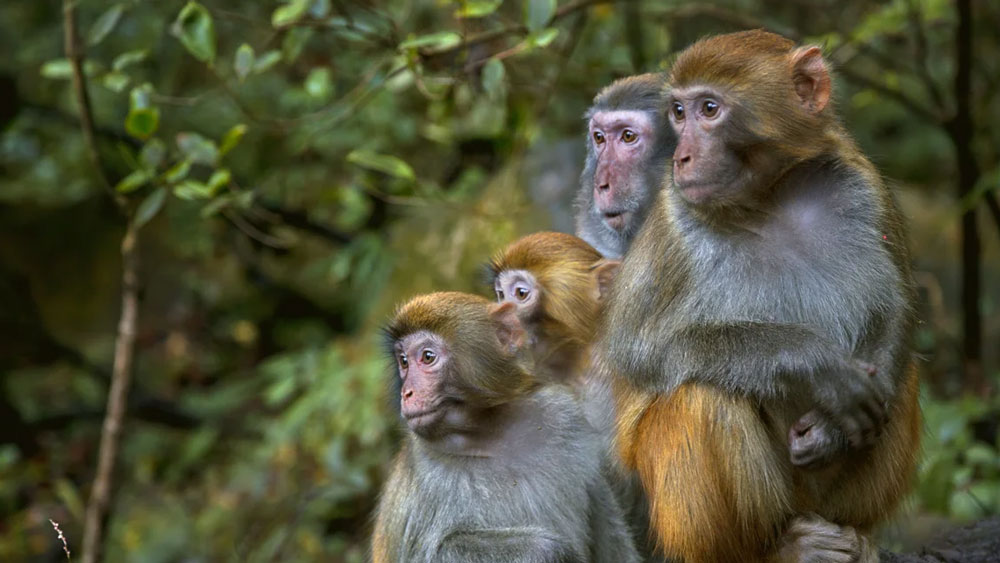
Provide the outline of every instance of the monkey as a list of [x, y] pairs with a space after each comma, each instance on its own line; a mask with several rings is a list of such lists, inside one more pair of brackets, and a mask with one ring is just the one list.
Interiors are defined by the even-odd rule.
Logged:
[[577, 400], [566, 386], [546, 381], [535, 374], [524, 331], [512, 304], [494, 304], [481, 297], [452, 291], [418, 296], [399, 308], [385, 331], [398, 376], [394, 376], [406, 435], [379, 500], [372, 542], [373, 562], [546, 562], [635, 562], [639, 559], [617, 502], [600, 468], [599, 444], [592, 427], [583, 419]]
[[[596, 368], [614, 378], [617, 450], [625, 466], [637, 471], [650, 502], [650, 518], [663, 554], [689, 562], [759, 559], [775, 549], [793, 517], [811, 513], [857, 533], [865, 561], [878, 558], [870, 532], [894, 510], [912, 483], [920, 437], [919, 382], [909, 349], [915, 297], [904, 225], [891, 191], [837, 119], [832, 106], [830, 72], [818, 46], [799, 47], [781, 36], [758, 30], [710, 37], [697, 42], [678, 55], [665, 86], [663, 103], [678, 139], [671, 170], [611, 287], [595, 347]], [[825, 464], [815, 471], [795, 470], [819, 457]], [[851, 455], [828, 456], [845, 444]], [[814, 440], [813, 427], [830, 440]]]
[[598, 92], [585, 116], [588, 130], [586, 159], [576, 200], [576, 234], [610, 259], [620, 259], [638, 232], [669, 168], [667, 164], [676, 144], [676, 136], [667, 122], [660, 100], [666, 77], [661, 73], [649, 73], [620, 79]]

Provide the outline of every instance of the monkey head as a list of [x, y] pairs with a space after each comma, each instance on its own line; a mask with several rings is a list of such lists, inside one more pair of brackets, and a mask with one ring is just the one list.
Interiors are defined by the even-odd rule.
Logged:
[[485, 413], [530, 391], [537, 384], [522, 353], [524, 333], [513, 306], [493, 304], [481, 297], [454, 292], [442, 292], [419, 296], [400, 307], [385, 331], [398, 376], [394, 378], [399, 398], [400, 413], [410, 430], [418, 437], [432, 441], [459, 433], [479, 431], [489, 418]]
[[759, 201], [784, 173], [797, 163], [815, 157], [832, 148], [836, 138], [829, 134], [833, 111], [826, 111], [831, 93], [831, 79], [819, 47], [797, 47], [792, 42], [778, 35], [758, 30], [712, 37], [697, 42], [682, 53], [674, 64], [665, 99], [669, 120], [679, 139], [673, 158], [673, 184], [687, 203], [697, 206], [721, 206]]
[[588, 344], [595, 332], [601, 299], [609, 290], [620, 261], [603, 259], [599, 252], [580, 238], [565, 233], [541, 232], [529, 235], [515, 241], [496, 255], [489, 265], [493, 286], [498, 302], [512, 304], [525, 327], [533, 338], [552, 338], [559, 335]]
[[595, 97], [593, 106], [586, 115], [588, 131], [587, 156], [578, 197], [578, 233], [610, 257], [619, 257], [642, 224], [650, 204], [661, 186], [675, 141], [672, 130], [666, 123], [662, 109], [663, 75], [650, 73], [621, 79], [606, 87]]

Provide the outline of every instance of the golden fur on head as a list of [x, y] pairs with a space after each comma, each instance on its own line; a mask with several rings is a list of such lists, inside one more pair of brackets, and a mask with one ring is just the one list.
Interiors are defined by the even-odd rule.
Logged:
[[592, 340], [596, 328], [600, 296], [594, 269], [603, 259], [601, 254], [583, 240], [568, 234], [552, 232], [541, 232], [526, 236], [516, 241], [495, 256], [490, 265], [494, 280], [502, 271], [525, 270], [532, 274], [542, 289], [542, 308], [545, 317], [539, 320], [545, 327], [546, 339], [559, 335], [585, 345]]

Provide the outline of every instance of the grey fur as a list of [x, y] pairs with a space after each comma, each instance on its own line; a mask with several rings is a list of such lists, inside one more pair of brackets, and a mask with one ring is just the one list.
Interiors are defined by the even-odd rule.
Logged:
[[601, 470], [601, 443], [595, 431], [583, 417], [581, 406], [568, 389], [553, 384], [512, 402], [510, 422], [496, 431], [505, 433], [502, 456], [472, 457], [445, 453], [410, 434], [384, 490], [380, 512], [393, 561], [418, 563], [555, 562], [631, 563], [639, 560], [619, 507]]
[[[857, 417], [862, 404], [892, 397], [909, 361], [908, 342], [911, 325], [912, 282], [900, 218], [892, 199], [837, 160], [819, 159], [796, 166], [755, 209], [729, 210], [723, 220], [688, 206], [674, 188], [661, 191], [649, 219], [623, 264], [609, 298], [606, 320], [598, 345], [601, 365], [639, 387], [667, 394], [686, 381], [707, 382], [736, 393], [803, 406], [798, 415], [815, 404], [835, 417]], [[855, 357], [877, 366], [874, 379], [851, 363]]]

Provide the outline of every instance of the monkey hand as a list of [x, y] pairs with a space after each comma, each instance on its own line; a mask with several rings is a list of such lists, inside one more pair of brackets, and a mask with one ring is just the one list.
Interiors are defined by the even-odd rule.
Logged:
[[829, 374], [825, 381], [826, 393], [821, 393], [819, 408], [824, 411], [843, 433], [849, 445], [853, 448], [861, 448], [871, 446], [875, 442], [887, 420], [888, 408], [888, 394], [878, 383], [875, 377], [877, 370], [872, 364], [849, 358], [833, 373]]
[[843, 527], [828, 521], [814, 514], [796, 516], [792, 521], [781, 540], [778, 554], [770, 559], [768, 563], [815, 562], [866, 563], [877, 560], [877, 552], [866, 538], [851, 527]]
[[827, 465], [838, 454], [846, 450], [848, 446], [846, 436], [817, 410], [810, 410], [793, 424], [788, 432], [790, 461], [793, 465], [807, 469], [816, 469]]

